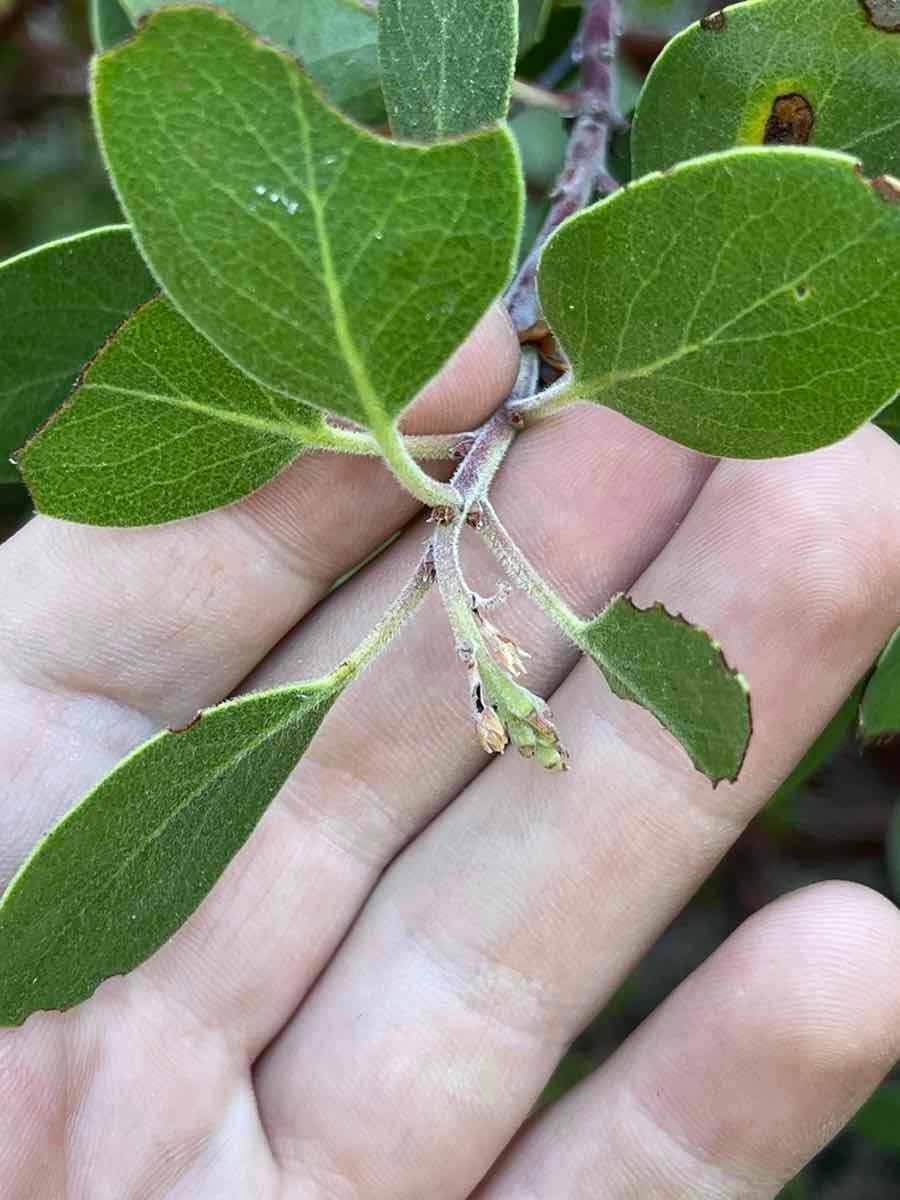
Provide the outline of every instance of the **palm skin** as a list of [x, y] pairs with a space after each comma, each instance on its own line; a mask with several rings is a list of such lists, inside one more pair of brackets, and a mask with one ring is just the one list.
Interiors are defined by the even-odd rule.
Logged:
[[[870, 1093], [900, 1053], [900, 917], [883, 898], [837, 882], [793, 894], [749, 920], [597, 1073], [554, 1109], [526, 1120], [557, 1060], [714, 866], [840, 704], [900, 619], [900, 449], [872, 427], [831, 450], [791, 461], [713, 464], [600, 409], [577, 408], [520, 438], [496, 485], [496, 506], [530, 556], [585, 615], [622, 588], [686, 614], [712, 631], [750, 680], [756, 716], [755, 741], [739, 783], [713, 791], [644, 712], [619, 700], [522, 596], [494, 618], [533, 654], [527, 684], [550, 698], [574, 761], [568, 776], [547, 775], [519, 758], [485, 759], [468, 723], [464, 674], [435, 600], [331, 714], [308, 756], [201, 910], [151, 961], [67, 1014], [40, 1014], [0, 1036], [0, 1191], [4, 1200], [465, 1200], [772, 1197]], [[0, 718], [4, 730], [0, 817], [0, 873], [5, 883], [39, 835], [134, 744], [237, 690], [315, 675], [334, 666], [375, 622], [422, 550], [422, 517], [376, 464], [308, 457], [244, 505], [156, 531], [102, 531], [37, 519], [0, 550]], [[502, 314], [495, 311], [417, 406], [412, 427], [433, 431], [470, 428], [504, 396], [515, 370], [516, 344]], [[402, 537], [350, 584], [329, 596], [331, 582], [397, 529]], [[473, 537], [466, 559], [487, 593], [497, 578]]]

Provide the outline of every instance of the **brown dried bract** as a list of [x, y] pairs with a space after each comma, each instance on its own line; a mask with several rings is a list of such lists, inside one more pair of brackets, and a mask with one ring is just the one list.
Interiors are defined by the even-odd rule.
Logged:
[[727, 17], [724, 11], [719, 10], [701, 18], [700, 25], [703, 30], [709, 32], [721, 32], [725, 30], [727, 25]]
[[861, 0], [863, 9], [870, 24], [880, 30], [890, 33], [900, 33], [900, 0]]
[[900, 204], [900, 181], [892, 176], [888, 175], [881, 175], [871, 179], [870, 183], [874, 191], [886, 201], [893, 204]]
[[767, 145], [806, 145], [810, 140], [815, 123], [815, 113], [809, 101], [801, 93], [790, 93], [776, 97], [764, 131], [763, 143]]

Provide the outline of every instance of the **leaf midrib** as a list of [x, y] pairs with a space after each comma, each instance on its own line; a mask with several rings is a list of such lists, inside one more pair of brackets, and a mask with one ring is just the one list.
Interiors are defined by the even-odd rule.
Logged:
[[347, 364], [370, 428], [375, 431], [385, 426], [385, 418], [378, 394], [371, 382], [365, 362], [353, 338], [338, 274], [336, 270], [325, 213], [324, 203], [318, 186], [309, 119], [306, 112], [301, 77], [285, 59], [282, 64], [294, 99], [294, 107], [299, 126], [307, 178], [306, 197], [312, 213], [322, 265], [322, 277], [332, 317], [332, 324], [340, 350]]
[[220, 409], [186, 397], [144, 391], [113, 384], [94, 382], [85, 382], [80, 389], [81, 393], [92, 391], [112, 394], [153, 403], [159, 403], [197, 413], [225, 423], [247, 428], [257, 432], [276, 436], [299, 446], [308, 445], [311, 439], [311, 431], [305, 426], [288, 422], [281, 423], [234, 410]]

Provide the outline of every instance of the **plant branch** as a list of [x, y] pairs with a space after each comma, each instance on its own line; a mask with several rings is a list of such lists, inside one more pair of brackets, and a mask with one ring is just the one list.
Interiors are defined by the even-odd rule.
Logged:
[[395, 424], [386, 420], [383, 425], [373, 431], [380, 453], [399, 481], [416, 499], [429, 508], [446, 509], [455, 512], [460, 509], [460, 496], [456, 487], [433, 479], [418, 466]]
[[506, 302], [515, 327], [524, 342], [541, 342], [549, 330], [542, 317], [537, 291], [537, 269], [543, 246], [554, 231], [567, 219], [587, 206], [597, 191], [607, 195], [618, 187], [608, 168], [608, 154], [612, 129], [619, 123], [614, 107], [613, 63], [620, 29], [619, 0], [591, 0], [586, 9], [576, 44], [575, 59], [581, 63], [581, 87], [578, 93], [578, 115], [568, 146], [565, 166], [556, 187], [550, 211], [532, 249], [507, 293]]
[[334, 672], [328, 679], [337, 686], [343, 686], [350, 682], [383, 652], [408, 620], [414, 614], [431, 590], [436, 578], [430, 550], [425, 554], [412, 577], [372, 632]]
[[527, 350], [523, 352], [516, 384], [508, 400], [488, 420], [479, 432], [471, 449], [455, 473], [452, 483], [461, 498], [461, 507], [436, 528], [431, 540], [431, 551], [438, 584], [455, 634], [460, 643], [480, 644], [481, 636], [473, 615], [473, 593], [466, 583], [459, 559], [459, 545], [462, 532], [470, 512], [483, 502], [498, 470], [518, 432], [519, 424], [510, 408], [518, 400], [533, 393], [537, 383], [538, 361], [535, 351]]

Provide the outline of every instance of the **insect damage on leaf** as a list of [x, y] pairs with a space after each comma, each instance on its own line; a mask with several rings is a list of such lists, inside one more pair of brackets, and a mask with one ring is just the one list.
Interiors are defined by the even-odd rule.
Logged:
[[871, 25], [880, 30], [892, 33], [900, 32], [900, 0], [860, 0], [867, 18]]
[[[727, 7], [727, 34], [713, 38], [705, 31], [710, 26], [692, 25], [675, 36], [656, 59], [639, 97], [630, 144], [635, 178], [702, 154], [734, 146], [782, 142], [772, 136], [781, 122], [772, 122], [773, 106], [785, 97], [799, 95], [809, 104], [816, 118], [805, 139], [784, 138], [790, 145], [807, 144], [845, 152], [861, 159], [868, 174], [900, 173], [900, 148], [896, 119], [900, 111], [900, 37], [896, 36], [900, 2], [878, 8], [880, 25], [876, 26], [859, 0], [816, 0], [816, 4], [801, 4], [794, 0], [750, 0]], [[803, 134], [806, 119], [800, 111], [786, 124]]]
[[764, 131], [763, 142], [767, 145], [805, 145], [809, 142], [815, 123], [815, 113], [809, 101], [801, 93], [791, 93], [776, 97]]
[[708, 15], [702, 18], [700, 22], [700, 28], [707, 32], [721, 32], [725, 30], [727, 26], [727, 17], [725, 11], [719, 10]]
[[714, 787], [723, 782], [735, 782], [740, 774], [749, 747], [753, 725], [749, 688], [744, 676], [730, 666], [720, 644], [680, 614], [670, 613], [661, 603], [642, 610], [629, 597], [619, 596], [593, 621], [585, 624], [579, 644], [601, 671], [614, 695], [643, 706], [682, 744], [695, 768], [707, 775]]

